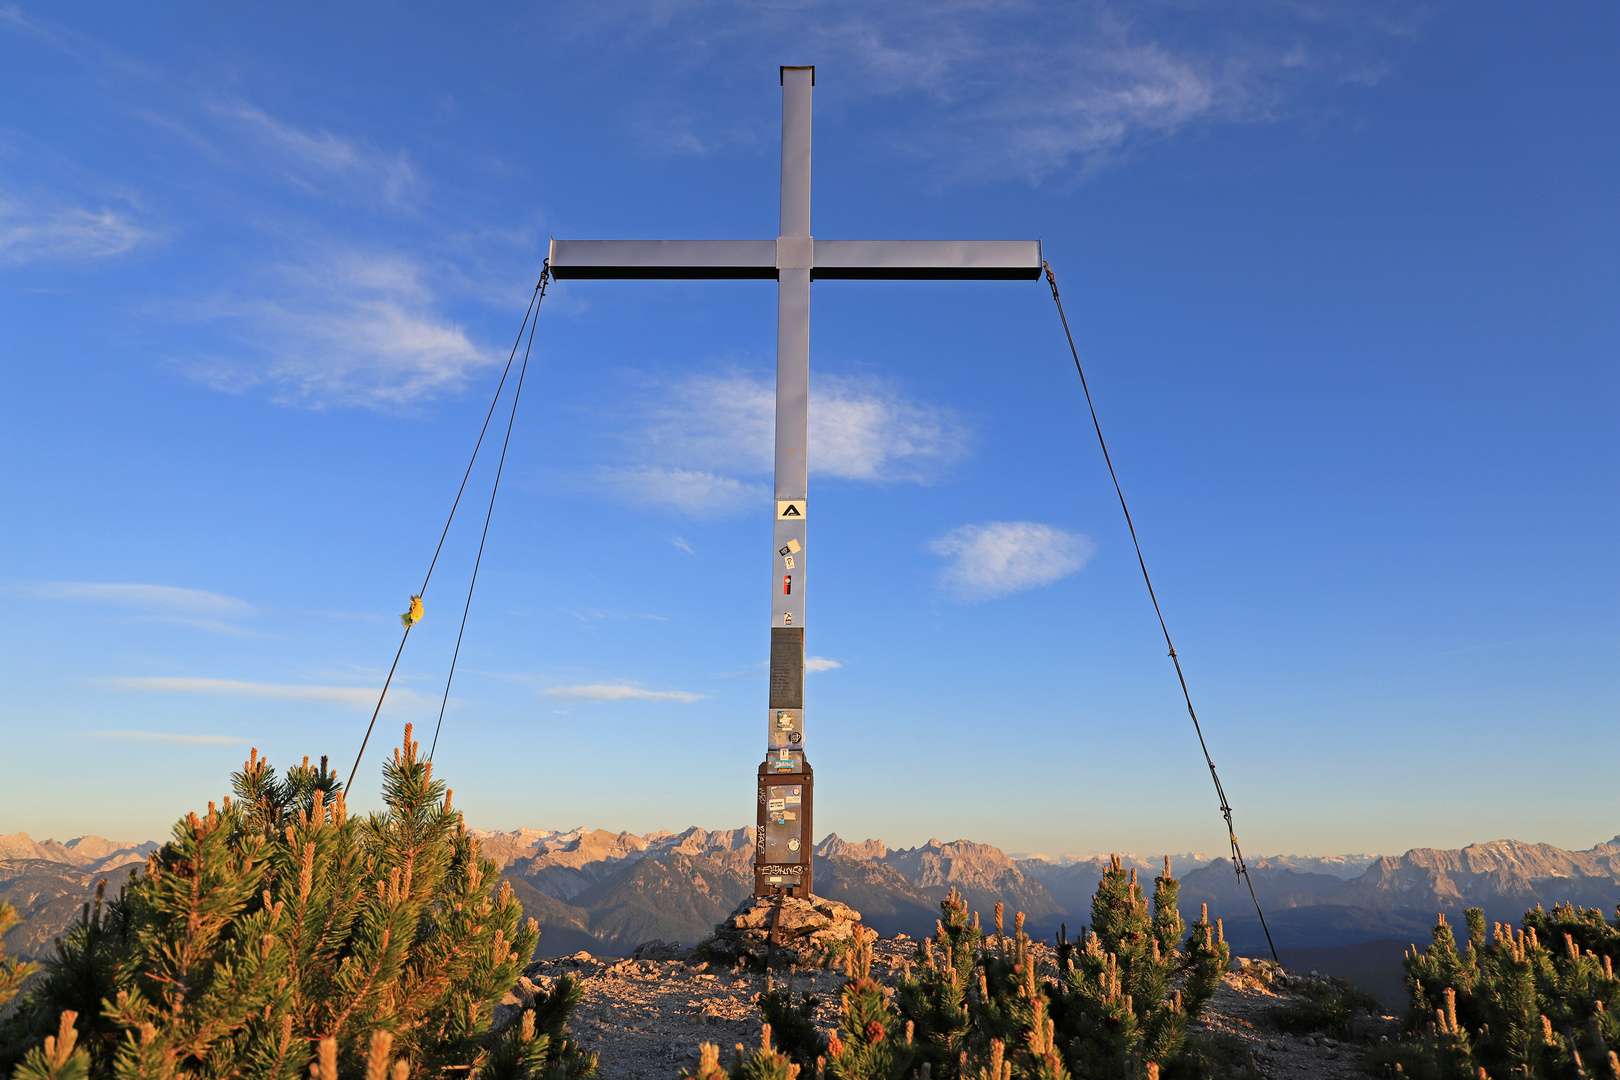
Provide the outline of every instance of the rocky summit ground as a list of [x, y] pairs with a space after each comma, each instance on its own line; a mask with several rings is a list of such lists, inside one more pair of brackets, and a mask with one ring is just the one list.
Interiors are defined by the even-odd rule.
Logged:
[[[571, 1027], [583, 1046], [600, 1054], [603, 1080], [662, 1080], [678, 1077], [697, 1064], [700, 1043], [718, 1043], [726, 1062], [735, 1043], [758, 1046], [761, 1025], [755, 999], [767, 986], [765, 973], [688, 959], [600, 959], [581, 953], [530, 964], [518, 988], [503, 1004], [512, 1009], [536, 989], [548, 989], [565, 973], [581, 981], [585, 995]], [[1396, 1030], [1395, 1018], [1366, 1018], [1355, 1041], [1338, 1041], [1319, 1033], [1285, 1034], [1278, 1025], [1281, 1014], [1305, 1000], [1287, 986], [1299, 978], [1274, 979], [1266, 966], [1240, 962], [1237, 970], [1225, 977], [1215, 999], [1192, 1030], [1230, 1035], [1240, 1046], [1236, 1067], [1267, 1078], [1361, 1078], [1363, 1057], [1375, 1042]], [[842, 973], [824, 969], [795, 971], [771, 977], [820, 999], [817, 1022], [826, 1032], [836, 1028]], [[912, 956], [917, 943], [903, 935], [879, 940], [874, 946], [873, 975], [891, 986], [899, 979], [904, 960]], [[1046, 945], [1035, 945], [1034, 950], [1052, 976], [1051, 957]]]

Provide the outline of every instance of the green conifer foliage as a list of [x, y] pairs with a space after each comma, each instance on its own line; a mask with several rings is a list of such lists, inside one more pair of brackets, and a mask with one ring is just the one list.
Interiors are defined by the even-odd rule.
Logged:
[[596, 1054], [581, 1051], [567, 1036], [567, 1022], [583, 996], [583, 988], [567, 975], [560, 977], [550, 993], [538, 992], [516, 1020], [505, 1025], [489, 1043], [489, 1050], [477, 1075], [477, 1080], [576, 1080], [595, 1074]]
[[801, 1074], [800, 1066], [790, 1061], [788, 1057], [772, 1046], [772, 1025], [766, 1024], [762, 1026], [761, 1047], [749, 1054], [741, 1043], [736, 1044], [733, 1067], [729, 1072], [719, 1064], [719, 1047], [715, 1044], [707, 1043], [700, 1045], [700, 1059], [696, 1071], [682, 1075], [682, 1080], [795, 1080]]
[[1394, 1057], [1411, 1059], [1412, 1071], [1445, 1080], [1485, 1075], [1545, 1078], [1620, 1076], [1620, 1060], [1610, 1048], [1620, 1044], [1620, 982], [1615, 973], [1615, 957], [1620, 954], [1620, 920], [1608, 924], [1601, 911], [1561, 905], [1548, 912], [1539, 907], [1525, 915], [1521, 929], [1498, 923], [1487, 933], [1482, 910], [1468, 909], [1469, 946], [1460, 952], [1453, 931], [1442, 915], [1433, 930], [1431, 943], [1423, 952], [1411, 951], [1405, 959], [1407, 985], [1412, 997], [1408, 1042], [1394, 1051]]
[[1218, 922], [1212, 927], [1205, 907], [1183, 943], [1183, 924], [1176, 905], [1180, 885], [1170, 874], [1167, 859], [1164, 873], [1156, 879], [1151, 911], [1133, 870], [1126, 872], [1117, 856], [1112, 858], [1093, 898], [1091, 930], [1080, 946], [1060, 938], [1056, 955], [1061, 977], [1052, 988], [1052, 1010], [1070, 1068], [1079, 1076], [1137, 1076], [1138, 1063], [1172, 1064], [1185, 1046], [1187, 1024], [1213, 996], [1231, 959]]
[[1035, 1080], [1067, 1080], [1069, 1074], [1056, 1045], [1055, 1021], [1050, 1017], [1047, 989], [1039, 978], [1036, 961], [1030, 951], [1030, 940], [1023, 930], [1024, 913], [1016, 913], [1014, 935], [1009, 939], [1004, 931], [1004, 905], [998, 901], [995, 910], [995, 935], [981, 952], [978, 992], [971, 1001], [977, 1043], [982, 1046], [987, 1040], [990, 1060], [986, 1068], [993, 1070], [998, 1055], [1014, 1075]]
[[[3, 941], [3, 935], [18, 922], [19, 918], [9, 903], [0, 902], [0, 1013], [1, 1015], [17, 996], [25, 980], [37, 969], [37, 965], [6, 957]], [[70, 1038], [76, 1039], [77, 1035], [73, 1025], [73, 1017], [69, 1017], [64, 1026]], [[7, 1062], [0, 1060], [0, 1075], [6, 1071]], [[57, 1044], [54, 1038], [49, 1052], [54, 1056]], [[11, 1025], [15, 1026], [17, 1021], [14, 1017]]]
[[45, 1038], [42, 1045], [31, 1049], [13, 1074], [14, 1080], [87, 1080], [90, 1073], [91, 1057], [85, 1049], [76, 1047], [77, 1031], [75, 1027], [76, 1014], [70, 1010], [61, 1014], [57, 1034]]
[[[19, 1080], [87, 1080], [90, 1064], [89, 1054], [82, 1048], [76, 1046], [78, 1031], [76, 1027], [77, 1014], [70, 1010], [61, 1012], [56, 1033], [43, 1038], [43, 1044], [32, 1048], [13, 1074]], [[4, 947], [0, 943], [0, 1010], [4, 1010], [17, 995], [24, 980], [37, 969], [35, 965], [6, 957]], [[0, 903], [0, 938], [19, 920], [14, 909], [7, 903]]]
[[[1178, 884], [1167, 870], [1156, 881], [1151, 907], [1132, 874], [1115, 858], [1100, 884], [1092, 906], [1098, 930], [1083, 935], [1083, 944], [1058, 938], [1056, 982], [1043, 977], [1019, 913], [1008, 935], [1003, 905], [997, 904], [994, 936], [985, 936], [956, 889], [945, 897], [935, 935], [921, 943], [898, 983], [893, 1004], [870, 972], [871, 946], [861, 941], [843, 957], [846, 973], [839, 1030], [829, 1041], [824, 1072], [840, 1080], [1068, 1080], [1072, 1077], [1132, 1080], [1158, 1076], [1161, 1063], [1169, 1076], [1201, 1074], [1186, 1051], [1186, 1025], [1210, 1000], [1230, 962], [1230, 951], [1205, 911], [1188, 932], [1176, 908]], [[705, 1064], [689, 1080], [725, 1080], [724, 1072], [707, 1073]]]
[[78, 1046], [97, 1063], [109, 1061], [122, 1030], [102, 1013], [102, 1002], [117, 977], [123, 960], [127, 926], [121, 903], [105, 901], [107, 880], [98, 883], [93, 902], [84, 904], [78, 921], [54, 942], [55, 953], [44, 976], [33, 983], [13, 1014], [0, 1025], [0, 1075], [7, 1075], [29, 1049], [39, 1047], [48, 1036], [59, 1037], [60, 1016], [67, 1011], [76, 1015], [75, 1036]]
[[897, 1001], [901, 1014], [914, 1023], [915, 1042], [919, 1058], [930, 1065], [931, 1075], [940, 1080], [955, 1080], [961, 1057], [967, 1049], [971, 1023], [969, 1008], [970, 985], [975, 979], [984, 935], [974, 920], [970, 920], [966, 904], [953, 887], [941, 904], [941, 914], [935, 936], [922, 942], [914, 959], [915, 977], [909, 968], [899, 985]]
[[[103, 915], [99, 901], [59, 948], [59, 956], [7, 1033], [13, 1045], [28, 1042], [40, 1019], [71, 999], [82, 1006], [80, 1027], [99, 1036], [86, 1050], [91, 1078], [165, 1080], [181, 1077], [303, 1080], [320, 1046], [319, 1072], [331, 1054], [332, 1080], [395, 1080], [439, 1074], [447, 1066], [488, 1068], [502, 1080], [589, 1076], [595, 1056], [571, 1052], [561, 1034], [579, 994], [566, 979], [498, 1033], [491, 1030], [494, 1008], [534, 951], [539, 933], [486, 859], [406, 727], [404, 744], [383, 767], [384, 812], [351, 817], [334, 772], [305, 760], [280, 779], [256, 751], [232, 779], [235, 798], [186, 817]], [[374, 1078], [375, 1036], [387, 1035], [388, 1068]]]
[[[5, 954], [4, 940], [0, 940], [0, 1009], [3, 1010], [16, 996], [23, 982], [35, 969], [35, 965], [19, 960], [8, 958]], [[19, 917], [9, 903], [0, 902], [0, 939], [19, 921]]]
[[814, 1015], [820, 1000], [807, 992], [799, 994], [799, 1000], [795, 1002], [791, 980], [785, 988], [778, 988], [769, 977], [766, 989], [755, 1000], [765, 1025], [769, 1027], [783, 1052], [802, 1069], [813, 1069], [814, 1061], [825, 1056], [828, 1042], [814, 1023]]
[[826, 1071], [837, 1080], [899, 1080], [910, 1075], [918, 1056], [914, 1040], [914, 1023], [903, 1018], [889, 1001], [884, 988], [870, 973], [872, 954], [870, 942], [857, 933], [842, 959], [847, 979], [842, 991], [842, 1018], [839, 1030], [829, 1040]]

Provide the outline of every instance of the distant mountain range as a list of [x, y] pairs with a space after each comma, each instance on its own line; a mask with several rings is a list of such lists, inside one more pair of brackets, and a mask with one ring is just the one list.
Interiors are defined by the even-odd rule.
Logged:
[[[1490, 920], [1517, 920], [1529, 906], [1568, 901], [1613, 912], [1620, 897], [1620, 837], [1581, 852], [1505, 839], [1456, 850], [1415, 849], [1402, 855], [1255, 858], [1249, 867], [1273, 940], [1280, 950], [1327, 949], [1390, 939], [1423, 942], [1439, 911], [1459, 918], [1463, 907], [1482, 906]], [[528, 912], [542, 924], [541, 953], [558, 955], [583, 949], [603, 955], [624, 954], [652, 938], [695, 944], [751, 889], [752, 830], [658, 832], [642, 835], [582, 829], [478, 832], [486, 855], [496, 860]], [[1089, 920], [1090, 900], [1107, 858], [1012, 858], [996, 847], [964, 840], [893, 850], [875, 839], [853, 844], [832, 834], [815, 847], [817, 893], [853, 906], [880, 933], [928, 934], [947, 890], [957, 887], [988, 924], [997, 899], [1026, 914], [1031, 932], [1045, 935], [1066, 922], [1072, 933]], [[140, 860], [156, 846], [84, 837], [66, 844], [0, 835], [0, 898], [15, 905], [26, 921], [5, 937], [13, 955], [42, 956], [102, 876]], [[1193, 918], [1200, 902], [1225, 921], [1227, 936], [1241, 953], [1264, 954], [1265, 940], [1248, 893], [1227, 860], [1186, 853], [1170, 859], [1180, 881], [1183, 914]], [[1163, 857], [1124, 856], [1149, 879], [1163, 870]]]
[[[1515, 920], [1537, 903], [1571, 902], [1612, 912], [1620, 898], [1620, 837], [1582, 852], [1504, 839], [1457, 850], [1415, 849], [1402, 855], [1286, 856], [1252, 859], [1249, 871], [1278, 949], [1323, 949], [1387, 939], [1423, 942], [1439, 911], [1458, 919], [1463, 907], [1482, 906], [1490, 920]], [[708, 832], [694, 828], [681, 833], [619, 834], [600, 831], [481, 833], [486, 848], [548, 932], [541, 949], [554, 953], [583, 948], [612, 955], [652, 939], [699, 941], [751, 888], [749, 830]], [[1107, 863], [1107, 858], [1012, 858], [996, 847], [963, 840], [895, 850], [876, 840], [852, 843], [832, 834], [815, 847], [817, 893], [848, 903], [881, 933], [927, 934], [938, 917], [938, 902], [954, 886], [987, 921], [997, 899], [1026, 914], [1031, 932], [1047, 934], [1066, 922], [1074, 932], [1089, 919], [1090, 898]], [[1241, 951], [1261, 955], [1267, 944], [1247, 891], [1226, 859], [1189, 854], [1171, 857], [1172, 870], [1182, 882], [1181, 903], [1189, 917], [1202, 902], [1224, 921], [1229, 940]], [[1163, 870], [1163, 859], [1124, 854], [1121, 859], [1150, 878]]]
[[147, 854], [160, 846], [155, 842], [122, 842], [87, 835], [63, 844], [53, 840], [34, 842], [24, 833], [0, 835], [0, 901], [8, 901], [23, 920], [3, 937], [8, 955], [35, 958], [51, 954], [53, 939], [78, 916], [82, 904], [93, 895], [97, 881], [108, 877], [110, 891], [116, 894], [116, 886], [124, 875], [113, 873], [122, 867], [143, 864]]

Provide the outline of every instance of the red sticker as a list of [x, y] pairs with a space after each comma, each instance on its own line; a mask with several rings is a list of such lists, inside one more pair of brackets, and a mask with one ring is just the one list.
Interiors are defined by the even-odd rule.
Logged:
[[791, 575], [784, 575], [783, 582], [783, 595], [791, 595]]

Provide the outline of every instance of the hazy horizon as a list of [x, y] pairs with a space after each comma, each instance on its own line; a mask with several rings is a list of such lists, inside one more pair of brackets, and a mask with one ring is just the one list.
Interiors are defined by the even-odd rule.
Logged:
[[[1059, 864], [1104, 859], [1115, 855], [1137, 859], [1156, 860], [1167, 857], [1172, 860], [1205, 863], [1230, 858], [1230, 851], [1135, 851], [1118, 848], [1091, 851], [1031, 852], [999, 848], [1012, 860], [1040, 859]], [[1245, 852], [1245, 861], [1251, 866], [1265, 861], [1345, 859], [1375, 861], [1380, 858], [1402, 856], [1413, 850], [1453, 850], [1474, 845], [1509, 841], [1527, 844], [1545, 844], [1549, 841], [1504, 836], [1472, 841], [1452, 849], [1425, 843], [1399, 851], [1371, 852]], [[33, 835], [23, 830], [8, 832], [0, 824], [0, 839], [10, 835], [21, 835], [38, 844], [53, 842], [67, 845], [89, 837], [131, 847], [154, 841], [165, 842], [170, 834], [134, 839], [93, 832], [63, 838]], [[817, 848], [833, 837], [855, 844], [878, 840], [891, 851], [924, 847], [938, 840], [945, 845], [965, 841], [983, 844], [989, 842], [973, 836], [932, 837], [916, 843], [894, 845], [881, 837], [868, 836], [857, 839], [828, 832], [814, 842]], [[510, 834], [527, 830], [553, 836], [599, 831], [591, 825], [577, 825], [564, 829], [519, 826], [507, 829], [490, 829], [470, 822], [468, 828], [484, 834]], [[651, 836], [678, 836], [694, 828], [710, 833], [752, 828], [752, 824], [742, 824], [723, 829], [712, 829], [699, 825], [657, 829], [631, 834], [643, 838]], [[1565, 851], [1585, 851], [1620, 840], [1618, 833], [1609, 839], [1574, 846], [1551, 844]], [[602, 829], [619, 836], [629, 830]]]

